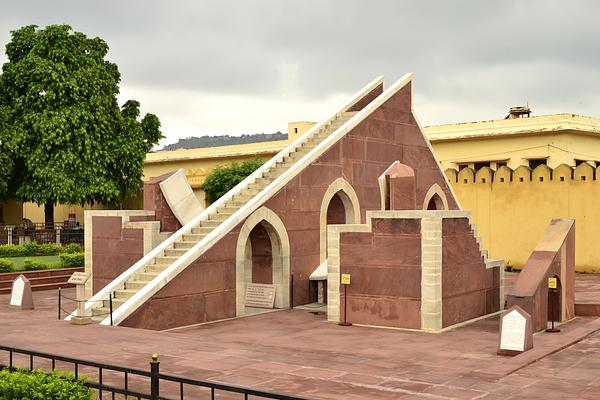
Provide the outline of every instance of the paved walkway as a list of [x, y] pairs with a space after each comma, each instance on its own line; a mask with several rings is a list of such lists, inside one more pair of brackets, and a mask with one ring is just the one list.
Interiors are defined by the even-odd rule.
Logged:
[[[492, 318], [442, 334], [435, 334], [357, 327], [342, 327], [325, 322], [324, 318], [303, 310], [281, 311], [169, 332], [160, 332], [98, 325], [74, 326], [56, 319], [56, 292], [34, 292], [36, 310], [22, 311], [8, 308], [8, 295], [0, 296], [0, 343], [41, 351], [147, 369], [151, 352], [159, 353], [161, 370], [200, 379], [207, 379], [297, 394], [319, 399], [540, 399], [600, 399], [600, 318], [579, 318], [561, 326], [562, 332], [558, 334], [541, 333], [535, 336], [533, 350], [512, 358], [496, 356], [498, 318]], [[0, 362], [6, 362], [6, 354], [0, 354]]]

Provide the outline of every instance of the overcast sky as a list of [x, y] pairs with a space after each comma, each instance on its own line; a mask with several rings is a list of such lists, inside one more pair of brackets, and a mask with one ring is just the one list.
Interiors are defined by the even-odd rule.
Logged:
[[[166, 137], [161, 144], [175, 142], [178, 138], [208, 134], [234, 134], [287, 131], [287, 122], [295, 120], [318, 120], [333, 112], [340, 103], [378, 75], [386, 75], [386, 87], [407, 72], [414, 72], [415, 110], [423, 125], [502, 118], [510, 106], [530, 104], [534, 115], [563, 112], [600, 116], [600, 1], [422, 1], [337, 1], [283, 0], [261, 1], [141, 1], [34, 1], [4, 1], [0, 7], [0, 41], [3, 47], [10, 39], [10, 31], [27, 24], [45, 25], [64, 22], [90, 36], [101, 36], [110, 46], [109, 58], [118, 65], [122, 76], [120, 102], [133, 97], [141, 102], [143, 111], [158, 114]], [[0, 62], [7, 61], [3, 53]]]

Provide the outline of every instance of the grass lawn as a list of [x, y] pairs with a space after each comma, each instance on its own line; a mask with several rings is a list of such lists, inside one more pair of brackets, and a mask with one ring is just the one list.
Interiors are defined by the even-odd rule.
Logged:
[[0, 259], [10, 261], [14, 264], [15, 271], [19, 271], [23, 270], [24, 264], [24, 260], [27, 258], [38, 261], [52, 264], [54, 268], [61, 268], [61, 260], [59, 256], [32, 256], [30, 257], [20, 257], [0, 258]]

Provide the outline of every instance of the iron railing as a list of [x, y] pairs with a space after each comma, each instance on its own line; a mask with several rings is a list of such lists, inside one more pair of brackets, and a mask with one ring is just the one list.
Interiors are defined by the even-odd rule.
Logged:
[[83, 246], [84, 240], [84, 231], [83, 226], [68, 222], [57, 222], [52, 224], [42, 223], [33, 223], [29, 222], [15, 225], [10, 225], [0, 224], [0, 244], [20, 244], [29, 241], [35, 241], [41, 244], [46, 243], [66, 244], [77, 243]]
[[[72, 365], [71, 369], [60, 369], [61, 372], [71, 372], [77, 380], [85, 374], [84, 384], [96, 391], [99, 399], [108, 398], [115, 399], [117, 394], [133, 398], [154, 400], [163, 399], [177, 399], [184, 400], [199, 397], [191, 397], [185, 392], [197, 388], [206, 389], [202, 398], [213, 400], [224, 393], [241, 395], [239, 399], [249, 400], [250, 398], [284, 400], [310, 400], [307, 398], [270, 391], [266, 391], [240, 386], [204, 380], [197, 380], [177, 375], [161, 373], [157, 354], [152, 355], [149, 370], [145, 370], [114, 365], [53, 354], [0, 345], [0, 352], [5, 358], [8, 354], [8, 363], [4, 364], [0, 357], [0, 369], [7, 368], [11, 370], [23, 369], [33, 371], [36, 367], [36, 360], [39, 369], [40, 360], [45, 361], [53, 371], [58, 371], [57, 366]], [[17, 357], [25, 358], [27, 365], [24, 367], [16, 362]], [[116, 374], [121, 375], [122, 383], [116, 382]], [[171, 385], [170, 390], [161, 390], [165, 384]]]

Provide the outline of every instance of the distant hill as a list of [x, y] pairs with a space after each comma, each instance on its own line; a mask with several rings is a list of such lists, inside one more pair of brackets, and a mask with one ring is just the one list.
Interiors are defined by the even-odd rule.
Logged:
[[263, 133], [257, 134], [237, 136], [221, 135], [223, 136], [210, 136], [192, 137], [181, 139], [176, 143], [167, 145], [160, 150], [166, 150], [187, 149], [213, 147], [251, 143], [255, 143], [272, 141], [287, 140], [288, 138], [288, 133], [275, 132], [277, 133], [267, 134]]

